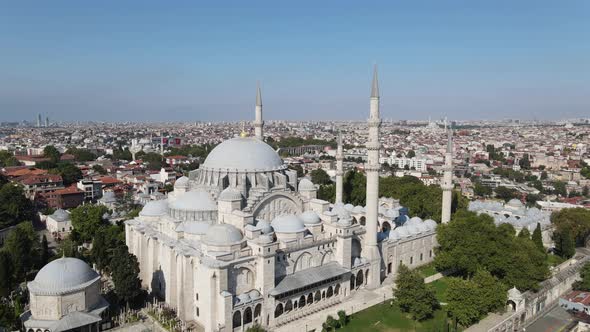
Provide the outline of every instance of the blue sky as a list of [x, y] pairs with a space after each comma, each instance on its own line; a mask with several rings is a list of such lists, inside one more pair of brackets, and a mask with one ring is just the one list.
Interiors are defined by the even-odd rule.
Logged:
[[39, 111], [57, 120], [158, 120], [215, 121], [252, 119], [256, 81], [261, 80], [266, 119], [364, 120], [368, 113], [368, 98], [373, 62], [379, 65], [382, 100], [382, 116], [391, 119], [423, 119], [447, 116], [451, 119], [498, 119], [502, 118], [545, 119], [590, 115], [590, 0], [531, 0], [329, 1], [17, 1], [0, 3], [0, 121], [33, 119]]

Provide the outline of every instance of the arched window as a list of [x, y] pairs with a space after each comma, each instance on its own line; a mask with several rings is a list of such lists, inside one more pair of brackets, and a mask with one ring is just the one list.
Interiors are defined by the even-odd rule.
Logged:
[[288, 300], [285, 305], [285, 312], [290, 312], [293, 308], [293, 304], [291, 300]]
[[327, 291], [326, 293], [326, 297], [329, 298], [333, 296], [333, 290], [332, 286], [329, 286]]
[[337, 284], [334, 289], [334, 295], [339, 295], [340, 291], [340, 284]]
[[314, 300], [313, 298], [313, 294], [310, 293], [307, 298], [307, 303], [308, 305], [313, 304]]
[[316, 301], [316, 302], [321, 300], [322, 297], [320, 291], [316, 291], [314, 300]]
[[241, 312], [240, 311], [236, 311], [233, 316], [233, 328], [236, 328], [241, 326], [242, 324]]
[[250, 307], [249, 307], [245, 309], [244, 313], [243, 324], [248, 324], [252, 322], [252, 311]]
[[284, 304], [280, 303], [276, 306], [275, 313], [275, 318], [276, 318], [283, 314], [283, 305]]
[[304, 295], [302, 295], [299, 299], [298, 303], [298, 307], [301, 308], [305, 307], [306, 303], [306, 299]]
[[259, 305], [256, 305], [254, 312], [254, 317], [255, 319], [259, 317], [261, 314], [261, 304], [257, 304]]
[[356, 279], [356, 286], [357, 288], [364, 284], [364, 280], [363, 271], [361, 270], [359, 271], [358, 271]]
[[350, 278], [350, 290], [356, 289], [355, 288], [355, 278], [356, 277], [352, 276]]
[[365, 226], [366, 222], [366, 219], [363, 215], [360, 219], [360, 224], [364, 226]]

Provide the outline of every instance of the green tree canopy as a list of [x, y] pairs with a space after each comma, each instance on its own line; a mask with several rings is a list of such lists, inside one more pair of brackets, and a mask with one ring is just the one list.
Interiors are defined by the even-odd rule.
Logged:
[[114, 250], [113, 257], [111, 264], [112, 274], [111, 274], [113, 282], [115, 286], [115, 292], [120, 299], [126, 303], [128, 303], [139, 295], [141, 294], [141, 281], [139, 278], [139, 264], [136, 257], [128, 252], [127, 246], [121, 245]]
[[423, 320], [431, 317], [438, 306], [438, 301], [437, 301], [433, 290], [427, 287], [421, 274], [415, 270], [411, 270], [406, 266], [401, 263], [396, 280], [396, 284], [397, 288], [393, 290], [395, 299], [399, 305], [401, 310], [411, 314], [413, 319], [418, 320]]
[[532, 235], [532, 239], [539, 251], [543, 253], [546, 253], [545, 247], [544, 247], [543, 243], [541, 226], [538, 222], [537, 225]]
[[590, 263], [586, 263], [582, 268], [580, 271], [580, 280], [576, 281], [573, 285], [573, 289], [577, 290], [586, 291], [590, 291]]
[[16, 281], [23, 281], [27, 273], [33, 269], [38, 257], [39, 240], [30, 222], [25, 222], [18, 224], [16, 228], [10, 231], [5, 243], [5, 249], [10, 255], [13, 266], [13, 271]]
[[326, 172], [326, 171], [320, 168], [314, 170], [310, 172], [311, 177], [311, 181], [315, 184], [324, 185], [332, 183], [330, 177]]
[[435, 265], [439, 271], [453, 271], [456, 275], [464, 277], [471, 277], [480, 269], [485, 269], [508, 286], [515, 286], [520, 290], [536, 289], [539, 282], [545, 279], [549, 272], [544, 254], [540, 252], [531, 239], [516, 237], [514, 228], [507, 223], [496, 227], [491, 217], [487, 215], [478, 215], [472, 212], [462, 211], [456, 214], [451, 223], [440, 225], [437, 229], [437, 240], [439, 244], [435, 258]]
[[44, 148], [43, 152], [43, 156], [48, 159], [55, 164], [59, 162], [61, 157], [61, 153], [53, 145], [49, 145]]
[[515, 189], [511, 189], [503, 186], [500, 186], [494, 189], [495, 193], [498, 198], [502, 199], [507, 202], [512, 199], [517, 197], [517, 192]]
[[582, 208], [570, 208], [564, 209], [552, 213], [551, 218], [551, 222], [556, 228], [558, 232], [562, 232], [569, 231], [574, 240], [579, 244], [583, 244], [585, 239], [590, 233], [590, 210]]
[[105, 226], [106, 224], [102, 217], [108, 210], [105, 206], [99, 205], [85, 204], [71, 210], [71, 217], [72, 225], [79, 235], [82, 241], [90, 241], [98, 232], [100, 228]]
[[11, 183], [5, 183], [0, 189], [0, 229], [13, 225], [26, 220], [31, 220], [33, 216], [33, 211], [32, 202], [25, 197], [22, 186]]
[[57, 170], [54, 172], [58, 174], [62, 177], [64, 184], [66, 186], [76, 182], [82, 178], [82, 173], [80, 169], [75, 165], [71, 163], [63, 162], [57, 165]]

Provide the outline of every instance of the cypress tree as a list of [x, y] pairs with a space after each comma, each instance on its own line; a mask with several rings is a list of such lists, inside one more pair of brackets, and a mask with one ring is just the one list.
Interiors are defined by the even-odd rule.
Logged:
[[541, 252], [545, 253], [546, 251], [543, 244], [541, 227], [540, 223], [537, 223], [537, 225], [532, 235], [532, 239], [536, 246]]

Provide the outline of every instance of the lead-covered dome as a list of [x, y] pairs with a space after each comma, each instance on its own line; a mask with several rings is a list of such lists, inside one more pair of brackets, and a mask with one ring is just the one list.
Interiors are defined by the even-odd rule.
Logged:
[[289, 214], [287, 215], [282, 215], [274, 218], [271, 224], [276, 233], [297, 233], [305, 231], [306, 229], [303, 221], [295, 215]]
[[246, 172], [261, 171], [273, 171], [287, 169], [282, 160], [279, 156], [269, 145], [258, 139], [251, 137], [236, 137], [223, 142], [217, 146], [210, 152], [205, 161], [200, 168], [206, 170], [225, 170]]
[[154, 200], [156, 201], [151, 201], [146, 204], [140, 212], [139, 215], [142, 216], [158, 216], [165, 215], [167, 212], [168, 208], [168, 204], [167, 200]]
[[97, 272], [92, 269], [82, 260], [75, 258], [64, 257], [53, 261], [44, 266], [37, 274], [34, 280], [29, 283], [29, 289], [32, 293], [37, 294], [41, 293], [46, 294], [61, 294], [71, 292], [82, 289], [89, 286], [100, 278]]
[[196, 211], [210, 211], [217, 210], [216, 204], [208, 193], [204, 191], [200, 190], [194, 190], [186, 193], [174, 201], [170, 203], [170, 208], [175, 210]]
[[204, 240], [207, 244], [218, 245], [228, 245], [235, 244], [242, 241], [243, 237], [241, 232], [235, 226], [228, 224], [216, 224], [209, 227], [206, 232]]

